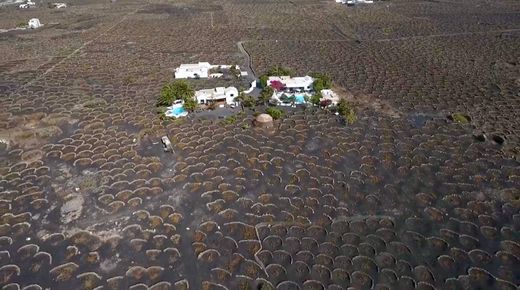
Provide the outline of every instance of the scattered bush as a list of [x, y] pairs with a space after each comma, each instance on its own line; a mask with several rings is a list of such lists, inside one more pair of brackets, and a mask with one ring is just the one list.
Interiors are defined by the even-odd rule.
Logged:
[[282, 117], [283, 113], [283, 111], [277, 108], [271, 107], [270, 107], [266, 109], [266, 113], [270, 115], [272, 118], [276, 120]]
[[244, 93], [240, 93], [240, 95], [235, 98], [235, 101], [239, 101], [240, 102], [242, 107], [254, 107], [255, 105], [255, 101], [253, 97], [245, 94]]
[[322, 96], [320, 92], [316, 92], [318, 93], [313, 94], [310, 99], [310, 102], [314, 105], [318, 106], [320, 104], [320, 100], [322, 97]]
[[244, 116], [244, 113], [241, 112], [227, 117], [223, 120], [222, 119], [221, 123], [226, 124], [234, 124], [238, 119], [239, 118]]
[[159, 106], [158, 108], [157, 106], [156, 112], [157, 114], [164, 115], [164, 114], [167, 110], [167, 107], [163, 106]]
[[357, 119], [356, 113], [349, 103], [346, 100], [342, 99], [338, 104], [337, 109], [338, 113], [343, 117], [348, 124], [353, 124]]
[[470, 123], [470, 117], [460, 113], [455, 113], [451, 115], [451, 119], [456, 122], [463, 124], [467, 124]]

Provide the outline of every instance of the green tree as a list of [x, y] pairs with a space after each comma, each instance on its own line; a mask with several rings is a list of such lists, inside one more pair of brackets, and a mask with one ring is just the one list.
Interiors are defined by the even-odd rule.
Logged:
[[272, 97], [274, 92], [273, 88], [269, 87], [264, 87], [264, 88], [259, 96], [259, 102], [265, 105], [271, 98]]
[[321, 93], [318, 90], [316, 93], [312, 95], [310, 100], [312, 104], [318, 106], [320, 102], [320, 100], [322, 97]]
[[270, 115], [274, 120], [281, 118], [283, 114], [283, 111], [277, 108], [271, 107], [269, 107], [266, 109], [266, 113]]
[[162, 88], [161, 92], [156, 104], [158, 106], [169, 106], [176, 100], [182, 99], [186, 102], [187, 100], [194, 99], [195, 92], [187, 82], [183, 80], [176, 80], [171, 83], [166, 85]]
[[242, 107], [242, 110], [244, 110], [244, 107], [254, 107], [255, 103], [255, 101], [253, 97], [242, 92], [238, 95], [240, 96], [235, 97], [235, 101], [239, 101]]
[[250, 108], [255, 106], [255, 101], [253, 97], [248, 95], [247, 95], [242, 102], [242, 103], [245, 107], [249, 107]]
[[322, 79], [315, 79], [313, 83], [313, 85], [314, 91], [318, 92], [322, 92], [320, 91], [326, 88], [325, 87]]
[[185, 99], [184, 100], [184, 104], [183, 106], [187, 111], [192, 112], [198, 107], [198, 104], [195, 98], [193, 97]]
[[292, 95], [288, 97], [289, 101], [290, 101], [291, 105], [294, 105], [296, 101], [296, 97], [293, 95]]
[[287, 95], [285, 94], [281, 94], [283, 95], [279, 98], [282, 103], [289, 103], [291, 102], [291, 98]]
[[330, 76], [326, 74], [314, 72], [309, 75], [314, 78], [313, 86], [315, 91], [318, 92], [324, 89], [330, 89], [332, 84]]
[[259, 78], [261, 88], [263, 88], [267, 87], [268, 77], [268, 75], [264, 74], [265, 75], [261, 75]]
[[337, 107], [338, 113], [345, 119], [348, 124], [353, 124], [357, 119], [356, 113], [349, 103], [345, 100], [343, 99], [338, 103]]

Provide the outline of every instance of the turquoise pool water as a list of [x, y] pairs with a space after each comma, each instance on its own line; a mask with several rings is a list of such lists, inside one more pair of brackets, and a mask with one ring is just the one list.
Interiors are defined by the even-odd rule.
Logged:
[[181, 106], [178, 106], [166, 111], [165, 115], [169, 117], [180, 117], [185, 116], [187, 115], [187, 111]]
[[303, 95], [295, 95], [295, 104], [304, 104], [305, 102], [305, 96]]

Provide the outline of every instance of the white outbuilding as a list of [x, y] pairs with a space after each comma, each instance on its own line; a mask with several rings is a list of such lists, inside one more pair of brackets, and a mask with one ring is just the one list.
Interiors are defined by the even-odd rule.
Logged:
[[56, 9], [60, 9], [68, 7], [67, 6], [67, 4], [65, 3], [55, 2], [57, 3], [52, 3], [52, 7]]
[[35, 18], [33, 18], [29, 20], [28, 24], [28, 28], [32, 29], [36, 29], [44, 25], [42, 24], [41, 24], [39, 19]]
[[272, 87], [276, 90], [301, 91], [306, 92], [313, 90], [313, 85], [314, 79], [309, 76], [300, 77], [280, 76], [269, 76], [267, 84]]
[[195, 97], [198, 103], [202, 104], [206, 104], [216, 102], [224, 102], [229, 105], [230, 105], [235, 103], [234, 99], [238, 96], [238, 92], [237, 88], [233, 87], [228, 87], [226, 88], [222, 87], [216, 87], [218, 88], [200, 90], [195, 92]]
[[185, 79], [208, 78], [209, 72], [209, 70], [214, 67], [209, 63], [207, 62], [200, 62], [196, 64], [182, 64], [177, 68], [175, 70], [175, 78], [178, 79]]
[[27, 2], [26, 0], [26, 3], [21, 4], [20, 3], [19, 8], [25, 9], [33, 7], [35, 7], [36, 3], [31, 1], [32, 0], [28, 0]]

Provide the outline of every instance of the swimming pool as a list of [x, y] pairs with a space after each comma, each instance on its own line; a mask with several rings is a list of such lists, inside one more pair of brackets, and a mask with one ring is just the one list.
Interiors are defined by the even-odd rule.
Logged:
[[305, 102], [305, 96], [303, 95], [294, 95], [295, 99], [295, 104], [304, 104]]
[[168, 117], [176, 117], [174, 118], [182, 117], [186, 116], [188, 113], [183, 107], [182, 105], [175, 105], [171, 107], [165, 113], [165, 115]]

